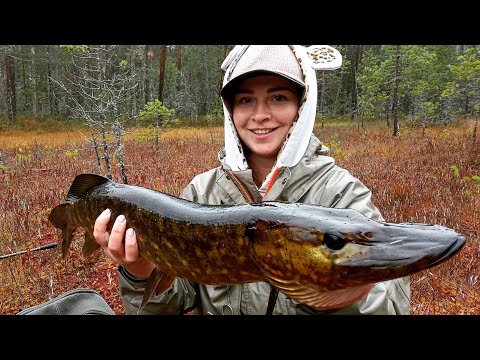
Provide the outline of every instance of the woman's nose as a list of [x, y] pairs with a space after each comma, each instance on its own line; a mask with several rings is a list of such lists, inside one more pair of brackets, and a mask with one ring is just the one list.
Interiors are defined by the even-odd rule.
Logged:
[[254, 111], [252, 115], [252, 119], [255, 121], [263, 121], [267, 120], [271, 118], [271, 112], [269, 107], [267, 103], [259, 102], [258, 102], [254, 109]]

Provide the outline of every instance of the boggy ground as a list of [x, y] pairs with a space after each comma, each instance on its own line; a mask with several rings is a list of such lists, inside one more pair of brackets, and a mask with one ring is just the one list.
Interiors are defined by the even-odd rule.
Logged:
[[[421, 129], [402, 129], [400, 137], [392, 137], [391, 130], [379, 127], [358, 131], [354, 124], [343, 126], [328, 125], [315, 128], [315, 133], [331, 150], [339, 165], [348, 169], [372, 190], [374, 202], [388, 222], [420, 222], [441, 224], [455, 229], [467, 237], [467, 244], [457, 256], [438, 266], [412, 276], [412, 289], [411, 313], [416, 315], [433, 314], [480, 314], [479, 250], [480, 218], [480, 145], [472, 143], [472, 124], [464, 124], [428, 128], [424, 135]], [[47, 220], [50, 210], [63, 201], [74, 176], [84, 172], [97, 172], [97, 163], [90, 143], [78, 132], [39, 133], [29, 132], [1, 132], [0, 137], [0, 151], [3, 162], [0, 166], [0, 255], [7, 254], [59, 241], [59, 233]], [[80, 251], [83, 240], [78, 233], [66, 260], [62, 261], [59, 247], [0, 259], [0, 314], [16, 314], [20, 309], [38, 304], [73, 288], [88, 287], [97, 290], [106, 300], [117, 314], [125, 314], [118, 295], [115, 265], [101, 252], [97, 252], [87, 259], [81, 258]], [[176, 129], [163, 134], [159, 146], [149, 142], [141, 131], [129, 136], [125, 147], [127, 176], [129, 184], [142, 186], [177, 195], [193, 176], [217, 165], [217, 152], [223, 142], [223, 128]], [[114, 160], [114, 179], [120, 182], [120, 175]]]

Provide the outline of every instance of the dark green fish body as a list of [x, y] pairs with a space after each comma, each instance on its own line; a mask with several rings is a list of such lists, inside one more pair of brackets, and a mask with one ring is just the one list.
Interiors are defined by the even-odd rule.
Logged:
[[[118, 215], [125, 214], [127, 226], [135, 229], [140, 253], [156, 265], [156, 273], [212, 285], [241, 284], [266, 280], [289, 296], [314, 307], [324, 308], [325, 294], [348, 290], [360, 297], [371, 288], [373, 283], [410, 275], [441, 263], [457, 253], [465, 243], [465, 238], [454, 230], [438, 225], [411, 223], [390, 223], [374, 221], [353, 209], [338, 209], [300, 203], [267, 202], [235, 205], [210, 205], [200, 204], [142, 187], [118, 184], [106, 178], [93, 174], [81, 174], [75, 178], [67, 196], [67, 203], [55, 207], [49, 217], [50, 222], [62, 231], [62, 249], [64, 258], [72, 241], [73, 231], [77, 228], [85, 228], [84, 256], [88, 256], [100, 246], [92, 237], [94, 221], [105, 208], [112, 210], [112, 223]], [[146, 287], [144, 302], [149, 298], [158, 282], [158, 277]]]
[[[111, 226], [118, 215], [124, 214], [127, 220], [127, 226], [134, 228], [140, 252], [143, 256], [156, 264], [159, 270], [190, 280], [205, 283], [221, 284], [244, 283], [261, 280], [265, 278], [249, 256], [245, 225], [238, 222], [242, 216], [231, 211], [222, 211], [222, 208], [210, 207], [205, 211], [203, 206], [146, 188], [110, 183], [97, 186], [86, 196], [73, 203], [68, 210], [72, 227], [86, 229], [86, 234], [93, 234], [93, 224], [100, 213], [107, 208], [112, 209]], [[84, 256], [88, 256], [92, 251], [84, 250]], [[250, 216], [243, 210], [243, 216]], [[68, 245], [63, 251], [68, 251]]]

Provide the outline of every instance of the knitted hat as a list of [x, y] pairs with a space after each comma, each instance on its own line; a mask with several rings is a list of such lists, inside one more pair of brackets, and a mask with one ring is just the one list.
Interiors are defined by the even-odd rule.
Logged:
[[225, 74], [224, 85], [221, 92], [222, 98], [228, 96], [237, 84], [249, 77], [262, 74], [274, 74], [282, 76], [291, 81], [305, 89], [304, 76], [298, 60], [293, 51], [292, 47], [288, 45], [249, 45], [244, 51], [237, 64], [229, 69], [230, 71]]

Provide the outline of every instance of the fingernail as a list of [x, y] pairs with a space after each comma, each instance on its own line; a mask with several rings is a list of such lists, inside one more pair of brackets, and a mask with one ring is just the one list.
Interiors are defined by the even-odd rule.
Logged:
[[101, 214], [101, 216], [106, 216], [110, 215], [110, 208], [109, 210], [108, 208], [104, 210]]
[[117, 218], [117, 222], [119, 223], [123, 223], [125, 220], [125, 216], [123, 215], [119, 215]]
[[131, 228], [129, 228], [126, 232], [127, 236], [132, 237], [133, 237], [134, 233], [134, 230]]

